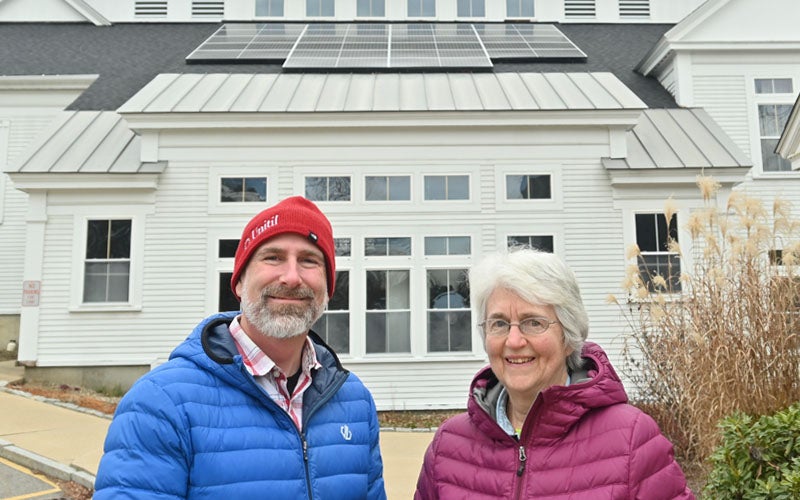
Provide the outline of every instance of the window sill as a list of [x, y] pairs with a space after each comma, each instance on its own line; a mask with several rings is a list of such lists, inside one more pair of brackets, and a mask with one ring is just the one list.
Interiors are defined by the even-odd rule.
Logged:
[[72, 306], [68, 309], [70, 313], [94, 313], [117, 312], [141, 312], [142, 308], [141, 305], [137, 305], [126, 303], [99, 303], [97, 304], [83, 304], [76, 306]]

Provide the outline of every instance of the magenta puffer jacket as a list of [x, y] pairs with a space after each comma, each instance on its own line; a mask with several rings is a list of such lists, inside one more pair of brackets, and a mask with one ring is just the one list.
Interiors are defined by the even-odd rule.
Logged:
[[602, 348], [587, 342], [583, 351], [586, 374], [573, 373], [571, 386], [554, 386], [540, 393], [527, 417], [519, 440], [505, 433], [495, 421], [495, 406], [501, 387], [490, 368], [485, 368], [478, 373], [472, 383], [467, 413], [452, 417], [439, 428], [426, 453], [414, 496], [416, 500], [556, 499], [563, 500], [634, 499], [651, 500], [674, 499], [694, 499], [680, 467], [674, 460], [672, 446], [649, 416], [629, 404], [622, 384]]

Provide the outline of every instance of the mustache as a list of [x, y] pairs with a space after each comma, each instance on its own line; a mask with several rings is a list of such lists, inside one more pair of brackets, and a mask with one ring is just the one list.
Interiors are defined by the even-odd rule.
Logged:
[[271, 296], [276, 296], [285, 298], [300, 299], [314, 299], [314, 294], [313, 290], [307, 287], [290, 288], [277, 285], [267, 285], [261, 292], [261, 298], [264, 302]]

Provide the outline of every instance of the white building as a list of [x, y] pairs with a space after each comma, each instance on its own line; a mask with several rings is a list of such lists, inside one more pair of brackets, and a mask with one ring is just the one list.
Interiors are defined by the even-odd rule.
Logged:
[[[469, 310], [464, 271], [485, 253], [515, 242], [528, 242], [562, 255], [577, 272], [591, 320], [590, 339], [607, 347], [618, 365], [623, 329], [617, 306], [605, 304], [607, 294], [620, 292], [627, 244], [638, 243], [654, 267], [675, 260], [663, 247], [663, 201], [671, 195], [679, 205], [678, 226], [699, 203], [694, 182], [698, 173], [710, 173], [723, 183], [722, 199], [733, 188], [800, 200], [798, 176], [773, 151], [800, 86], [800, 34], [789, 28], [800, 20], [800, 5], [791, 0], [595, 0], [480, 0], [136, 1], [48, 0], [46, 8], [33, 9], [28, 2], [8, 0], [0, 6], [0, 106], [0, 163], [6, 173], [0, 184], [0, 313], [9, 331], [19, 331], [19, 359], [30, 377], [54, 378], [82, 385], [125, 385], [165, 357], [204, 315], [235, 307], [227, 289], [235, 243], [245, 222], [260, 209], [294, 193], [315, 199], [332, 220], [337, 244], [338, 289], [319, 331], [372, 390], [380, 409], [464, 407], [469, 380], [486, 359]], [[194, 51], [212, 35], [243, 47], [260, 32], [289, 45], [266, 62], [252, 43], [242, 51]], [[546, 37], [567, 52], [558, 56], [539, 45], [522, 58], [509, 58], [492, 36], [519, 49], [526, 43], [507, 38], [511, 31]], [[402, 51], [408, 41], [439, 50], [437, 58]], [[363, 53], [347, 43], [360, 37], [377, 53]], [[303, 44], [322, 34], [329, 37], [306, 51]], [[480, 48], [461, 60], [467, 42]]]

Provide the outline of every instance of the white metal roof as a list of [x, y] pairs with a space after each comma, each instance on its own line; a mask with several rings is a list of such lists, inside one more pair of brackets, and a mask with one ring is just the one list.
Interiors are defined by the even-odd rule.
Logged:
[[643, 112], [634, 128], [627, 133], [627, 157], [622, 159], [603, 158], [603, 163], [607, 169], [657, 169], [735, 167], [752, 167], [752, 161], [730, 139], [703, 108], [682, 108], [680, 109], [648, 109]]
[[140, 158], [141, 138], [130, 130], [126, 121], [117, 112], [105, 111], [65, 111], [60, 113], [40, 135], [36, 142], [29, 147], [24, 154], [5, 170], [10, 173], [153, 173], [162, 172], [165, 166], [161, 163], [143, 163]]
[[118, 109], [119, 113], [196, 113], [253, 112], [272, 113], [434, 111], [606, 110], [646, 108], [645, 104], [612, 73], [432, 73], [326, 74], [312, 73], [250, 74], [160, 74]]

